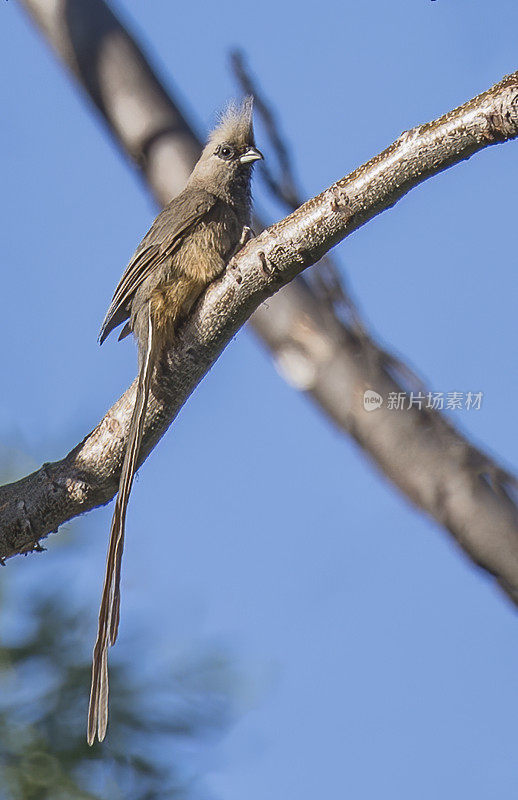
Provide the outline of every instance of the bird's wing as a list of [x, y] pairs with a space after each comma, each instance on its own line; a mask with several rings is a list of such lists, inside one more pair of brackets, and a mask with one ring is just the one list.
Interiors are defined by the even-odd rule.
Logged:
[[172, 200], [166, 208], [159, 214], [148, 232], [141, 242], [118, 284], [100, 331], [99, 340], [101, 345], [111, 331], [130, 317], [130, 305], [135, 293], [145, 279], [151, 275], [155, 268], [171, 255], [181, 242], [182, 235], [207, 214], [217, 201], [215, 196], [203, 190], [190, 187]]

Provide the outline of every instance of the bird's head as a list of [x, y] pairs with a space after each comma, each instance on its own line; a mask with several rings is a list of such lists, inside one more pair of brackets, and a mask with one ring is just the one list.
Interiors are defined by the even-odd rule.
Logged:
[[225, 199], [232, 199], [233, 194], [243, 189], [249, 190], [252, 164], [264, 156], [255, 146], [252, 115], [253, 105], [253, 97], [247, 97], [241, 105], [231, 103], [221, 116], [219, 123], [211, 133], [201, 156], [192, 173], [191, 180], [199, 185], [202, 184], [205, 189]]

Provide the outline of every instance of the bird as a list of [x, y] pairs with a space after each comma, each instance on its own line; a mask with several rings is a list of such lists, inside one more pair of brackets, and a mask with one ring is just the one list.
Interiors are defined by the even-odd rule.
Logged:
[[125, 323], [118, 340], [133, 333], [138, 345], [138, 381], [112, 520], [98, 623], [98, 630], [92, 658], [92, 675], [86, 739], [90, 745], [105, 738], [108, 720], [108, 647], [116, 642], [120, 615], [120, 581], [127, 506], [138, 461], [146, 412], [153, 375], [162, 353], [174, 343], [176, 332], [207, 285], [220, 275], [229, 261], [251, 235], [251, 178], [253, 163], [264, 157], [255, 145], [253, 125], [253, 97], [246, 97], [241, 103], [231, 102], [220, 116], [184, 189], [160, 212], [137, 248], [116, 288], [99, 334], [100, 345], [114, 329]]

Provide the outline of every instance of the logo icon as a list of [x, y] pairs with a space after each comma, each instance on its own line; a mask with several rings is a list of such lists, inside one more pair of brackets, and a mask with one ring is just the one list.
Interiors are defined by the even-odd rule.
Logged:
[[364, 409], [369, 412], [377, 409], [381, 407], [383, 403], [383, 397], [378, 393], [370, 389], [365, 391], [363, 397], [363, 401]]

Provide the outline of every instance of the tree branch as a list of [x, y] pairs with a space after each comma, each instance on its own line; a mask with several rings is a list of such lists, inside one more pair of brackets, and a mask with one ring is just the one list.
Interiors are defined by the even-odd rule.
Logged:
[[[337, 424], [352, 435], [399, 488], [449, 530], [473, 559], [495, 574], [514, 599], [518, 596], [518, 529], [515, 508], [505, 491], [511, 477], [483, 453], [473, 447], [439, 414], [415, 409], [396, 415], [380, 408], [375, 414], [365, 414], [361, 401], [365, 387], [384, 394], [400, 390], [405, 378], [395, 371], [390, 358], [367, 335], [340, 325], [326, 304], [319, 301], [305, 282], [295, 281], [254, 314], [255, 328], [291, 374], [303, 363], [304, 381], [298, 381]], [[492, 143], [516, 136], [516, 74], [445, 118], [405, 134], [391, 148], [340, 182], [261, 239], [266, 267], [258, 260], [257, 241], [251, 244], [218, 286], [211, 288], [191, 323], [184, 330], [178, 348], [166, 359], [147, 422], [144, 457], [154, 446], [207, 368], [260, 300], [353, 229], [392, 204], [418, 181]], [[22, 0], [24, 4], [92, 98], [123, 147], [136, 161], [162, 204], [182, 188], [198, 152], [199, 143], [132, 40], [102, 0]], [[133, 395], [131, 387], [93, 432], [64, 459], [0, 491], [0, 552], [6, 556], [25, 551], [67, 519], [108, 501], [115, 492]], [[248, 300], [241, 292], [251, 278], [244, 266], [253, 255], [260, 279]], [[219, 305], [220, 291], [229, 291], [228, 307]], [[214, 320], [213, 310], [219, 308], [220, 320]], [[237, 268], [243, 273], [239, 284]]]
[[[293, 211], [305, 202], [306, 198], [298, 187], [289, 147], [281, 135], [274, 112], [265, 98], [257, 83], [248, 70], [243, 53], [235, 49], [231, 54], [231, 66], [243, 93], [254, 97], [254, 114], [262, 119], [267, 136], [271, 143], [278, 165], [278, 177], [269, 159], [257, 165], [258, 177], [262, 179], [272, 196], [284, 206], [287, 212]], [[318, 261], [318, 268], [303, 276], [299, 276], [297, 281], [306, 284], [310, 292], [325, 309], [331, 309], [346, 330], [369, 336], [351, 297], [347, 294], [341, 273], [328, 252]], [[380, 350], [380, 355], [388, 356]]]

